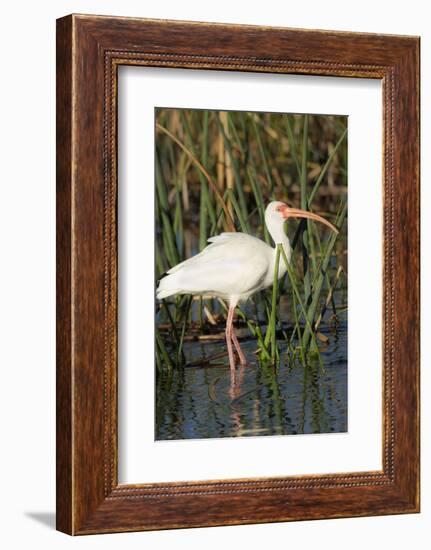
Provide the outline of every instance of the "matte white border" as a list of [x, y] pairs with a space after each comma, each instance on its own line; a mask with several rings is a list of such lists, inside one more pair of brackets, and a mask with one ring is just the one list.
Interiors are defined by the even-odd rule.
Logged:
[[[382, 93], [380, 81], [358, 79], [181, 70], [120, 66], [119, 74], [119, 483], [137, 483], [270, 476], [376, 470], [382, 469], [382, 326], [381, 322], [382, 296]], [[290, 112], [349, 115], [349, 234], [348, 417], [348, 434], [338, 434], [253, 437], [154, 442], [154, 355], [152, 347], [154, 328], [153, 294], [154, 220], [154, 106]]]

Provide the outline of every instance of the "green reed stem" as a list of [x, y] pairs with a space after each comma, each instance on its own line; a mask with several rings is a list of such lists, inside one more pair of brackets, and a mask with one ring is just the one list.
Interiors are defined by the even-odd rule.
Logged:
[[156, 343], [160, 351], [162, 360], [164, 365], [170, 373], [173, 369], [173, 364], [170, 358], [165, 346], [162, 338], [158, 331], [156, 330], [155, 334], [156, 338]]
[[[200, 186], [201, 184], [200, 193], [200, 206], [199, 229], [199, 249], [201, 250], [206, 246], [208, 235], [207, 236], [208, 212], [208, 186], [203, 176], [199, 171]], [[203, 166], [207, 166], [208, 158], [208, 123], [209, 115], [208, 111], [204, 111], [201, 152], [201, 161]]]
[[[319, 360], [322, 361], [318, 350], [318, 346], [306, 308], [301, 298], [296, 282], [294, 273], [290, 264], [288, 260], [283, 247], [281, 247], [281, 254], [283, 258], [289, 277], [292, 289], [300, 306], [306, 325], [312, 340], [313, 347], [313, 351], [316, 351], [319, 355]], [[301, 342], [301, 347], [302, 345], [305, 351], [309, 342], [304, 343], [304, 338]]]
[[271, 314], [269, 327], [271, 331], [271, 359], [273, 363], [275, 362], [277, 353], [276, 326], [277, 295], [278, 291], [278, 282], [279, 266], [280, 256], [282, 245], [277, 243], [276, 250], [276, 257], [275, 262], [273, 283], [272, 292]]
[[[301, 193], [301, 209], [308, 210], [307, 191], [307, 179], [308, 141], [308, 128], [309, 122], [308, 115], [304, 115], [303, 136], [302, 142], [301, 173], [300, 183]], [[304, 220], [301, 222], [303, 227], [302, 240], [302, 251], [304, 280], [304, 299], [306, 303], [310, 294], [311, 289], [309, 265], [309, 241], [308, 220]]]
[[250, 184], [258, 210], [261, 224], [263, 228], [263, 233], [266, 244], [271, 244], [271, 239], [268, 231], [265, 224], [265, 204], [263, 198], [261, 187], [257, 180], [256, 169], [252, 160], [252, 157], [250, 156], [252, 162], [252, 166], [247, 166], [247, 173]]
[[246, 218], [244, 218], [243, 212], [240, 206], [232, 189], [228, 189], [227, 191], [227, 195], [231, 202], [233, 206], [235, 213], [237, 216], [240, 226], [241, 230], [245, 233], [249, 233], [250, 229]]
[[[238, 161], [233, 152], [231, 141], [227, 136], [219, 117], [216, 117], [216, 119], [219, 131], [222, 134], [225, 150], [229, 156], [235, 182], [235, 189], [237, 193], [241, 207], [242, 216], [244, 220], [248, 220], [248, 211], [246, 203], [246, 198], [244, 192], [243, 184]], [[229, 113], [227, 113], [227, 117], [229, 128], [233, 125]], [[250, 232], [249, 224], [247, 222], [247, 232]]]
[[262, 142], [259, 130], [254, 116], [252, 114], [251, 118], [253, 130], [254, 130], [258, 147], [259, 152], [261, 157], [267, 181], [271, 195], [274, 189], [274, 185], [270, 170], [269, 171], [269, 166], [265, 152]]
[[170, 217], [168, 200], [166, 188], [160, 165], [160, 161], [156, 153], [156, 186], [157, 196], [159, 204], [162, 222], [162, 229], [163, 243], [165, 250], [166, 256], [170, 265], [168, 267], [173, 267], [179, 260], [178, 249], [177, 251], [175, 233], [173, 229], [173, 222]]
[[302, 176], [302, 173], [298, 158], [295, 139], [292, 129], [290, 119], [290, 115], [285, 114], [284, 118], [286, 125], [288, 139], [290, 147], [290, 151], [296, 167], [299, 179], [301, 180]]
[[177, 362], [180, 363], [180, 358], [183, 357], [183, 346], [184, 338], [188, 321], [189, 314], [193, 298], [192, 296], [188, 296], [187, 299], [187, 303], [185, 311], [184, 316], [181, 334], [178, 348], [177, 353]]

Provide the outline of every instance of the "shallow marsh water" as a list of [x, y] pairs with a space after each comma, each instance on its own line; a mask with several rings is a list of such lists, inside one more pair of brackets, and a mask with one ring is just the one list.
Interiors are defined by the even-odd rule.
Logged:
[[209, 357], [224, 351], [225, 345], [220, 341], [203, 343], [198, 341], [186, 342], [184, 348], [187, 363], [193, 365], [175, 369], [170, 377], [158, 377], [156, 392], [156, 417], [155, 440], [169, 440], [271, 435], [285, 435], [338, 432], [347, 432], [347, 313], [339, 314], [339, 326], [333, 331], [322, 327], [321, 332], [330, 339], [327, 346], [321, 349], [323, 371], [317, 360], [304, 367], [299, 360], [293, 362], [284, 349], [278, 368], [260, 366], [255, 353], [256, 343], [255, 339], [242, 339], [241, 344], [249, 362], [245, 367], [237, 367], [235, 385], [231, 380], [227, 356], [214, 360], [211, 366], [199, 364], [201, 358]]

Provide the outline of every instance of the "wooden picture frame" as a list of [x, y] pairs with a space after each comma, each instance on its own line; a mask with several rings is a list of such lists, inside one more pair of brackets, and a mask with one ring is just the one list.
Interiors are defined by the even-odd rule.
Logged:
[[[70, 534], [82, 534], [405, 513], [419, 512], [419, 38], [414, 37], [107, 17], [72, 15], [57, 20], [57, 529]], [[383, 286], [383, 470], [377, 471], [251, 479], [133, 485], [118, 485], [117, 468], [117, 245], [116, 236], [117, 154], [117, 67], [123, 65], [297, 74], [380, 79], [383, 84], [384, 171], [383, 176], [384, 217]]]

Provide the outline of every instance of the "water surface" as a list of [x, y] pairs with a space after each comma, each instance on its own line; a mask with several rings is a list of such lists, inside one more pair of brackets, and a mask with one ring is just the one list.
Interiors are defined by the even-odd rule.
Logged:
[[347, 321], [344, 313], [336, 330], [322, 329], [322, 333], [330, 339], [325, 348], [321, 350], [323, 370], [317, 360], [309, 362], [306, 368], [297, 360], [293, 362], [287, 352], [282, 351], [279, 367], [262, 366], [255, 355], [256, 341], [252, 339], [241, 340], [241, 345], [249, 361], [248, 365], [236, 369], [235, 385], [232, 381], [227, 356], [212, 360], [211, 367], [200, 359], [222, 354], [226, 346], [221, 342], [186, 342], [184, 349], [188, 366], [176, 369], [170, 377], [159, 377], [156, 390], [156, 417], [155, 440], [163, 440], [302, 434], [340, 432], [347, 432]]

